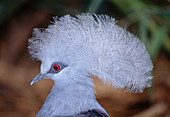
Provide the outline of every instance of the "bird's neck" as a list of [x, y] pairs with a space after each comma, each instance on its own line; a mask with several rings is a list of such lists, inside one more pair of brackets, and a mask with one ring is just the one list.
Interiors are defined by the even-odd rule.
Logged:
[[76, 115], [89, 110], [95, 109], [99, 109], [105, 112], [105, 111], [96, 100], [94, 93], [95, 92], [93, 88], [92, 78], [87, 77], [83, 79], [87, 80], [85, 81], [81, 80], [77, 81], [70, 81], [69, 83], [62, 86], [60, 82], [56, 82], [46, 100], [44, 104], [40, 110], [37, 116], [54, 116], [58, 115], [59, 116], [63, 116]]

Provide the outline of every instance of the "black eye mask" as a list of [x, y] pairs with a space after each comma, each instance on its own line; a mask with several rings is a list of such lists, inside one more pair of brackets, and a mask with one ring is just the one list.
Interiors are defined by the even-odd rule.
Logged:
[[53, 62], [49, 71], [46, 73], [58, 73], [64, 69], [64, 68], [68, 66], [69, 65], [66, 65], [60, 62], [54, 62], [54, 64]]

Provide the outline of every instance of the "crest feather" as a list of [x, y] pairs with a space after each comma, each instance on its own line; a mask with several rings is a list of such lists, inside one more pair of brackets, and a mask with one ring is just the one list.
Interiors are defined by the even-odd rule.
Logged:
[[71, 66], [72, 65], [76, 66], [82, 69], [95, 76], [97, 76], [106, 83], [111, 83], [114, 87], [121, 88], [126, 88], [130, 92], [142, 92], [144, 88], [150, 86], [150, 83], [147, 81], [152, 79], [152, 76], [149, 74], [153, 67], [151, 62], [150, 57], [145, 48], [144, 44], [136, 37], [117, 25], [115, 19], [105, 15], [100, 15], [82, 14], [75, 17], [71, 17], [70, 15], [66, 15], [60, 18], [54, 17], [54, 23], [47, 28], [43, 31], [40, 29], [34, 29], [33, 36], [29, 41], [29, 46], [28, 46], [30, 54], [34, 59], [44, 62], [48, 59], [55, 60], [65, 63]]

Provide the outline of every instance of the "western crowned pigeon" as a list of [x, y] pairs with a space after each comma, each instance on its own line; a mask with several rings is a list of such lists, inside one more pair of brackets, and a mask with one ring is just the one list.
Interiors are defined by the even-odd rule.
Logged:
[[153, 67], [151, 62], [150, 57], [146, 50], [144, 45], [138, 38], [117, 25], [115, 19], [106, 15], [102, 15], [90, 14], [80, 14], [73, 17], [69, 15], [66, 15], [60, 18], [54, 16], [54, 20], [51, 25], [49, 25], [47, 29], [34, 29], [33, 33], [33, 37], [29, 41], [29, 47], [28, 45], [29, 52], [33, 59], [41, 61], [41, 70], [39, 74], [31, 81], [31, 85], [43, 79], [48, 78], [54, 80], [54, 85], [52, 89], [39, 112], [38, 111], [37, 117], [109, 117], [109, 116], [102, 106], [97, 102], [94, 94], [95, 92], [93, 88], [94, 87], [92, 79], [90, 77], [91, 75], [96, 76], [104, 82], [104, 83], [109, 84], [117, 88], [121, 88], [128, 92], [142, 92], [145, 87], [149, 87], [151, 84], [150, 82], [152, 78], [151, 73]]

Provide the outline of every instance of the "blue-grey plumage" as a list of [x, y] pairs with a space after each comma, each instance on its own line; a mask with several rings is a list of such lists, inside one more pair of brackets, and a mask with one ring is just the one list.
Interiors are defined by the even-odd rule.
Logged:
[[97, 102], [94, 94], [95, 92], [93, 88], [94, 87], [92, 79], [91, 80], [90, 75], [96, 76], [106, 83], [108, 83], [115, 87], [120, 88], [126, 88], [128, 92], [142, 92], [145, 87], [149, 87], [151, 85], [149, 81], [153, 78], [149, 72], [153, 69], [152, 63], [143, 43], [136, 37], [122, 28], [117, 25], [114, 19], [110, 17], [105, 15], [101, 15], [81, 14], [74, 17], [67, 15], [60, 18], [54, 17], [54, 23], [47, 28], [43, 32], [36, 28], [33, 33], [33, 37], [29, 41], [29, 46], [28, 46], [30, 53], [33, 58], [42, 62], [41, 66], [41, 70], [40, 74], [31, 81], [31, 85], [37, 82], [42, 79], [46, 78], [50, 78], [54, 81], [54, 85], [51, 91], [39, 112], [38, 111], [37, 117], [49, 117], [66, 116], [78, 117], [82, 115], [82, 114], [91, 110], [101, 110], [99, 111], [106, 114], [103, 115], [109, 116], [103, 107]]

